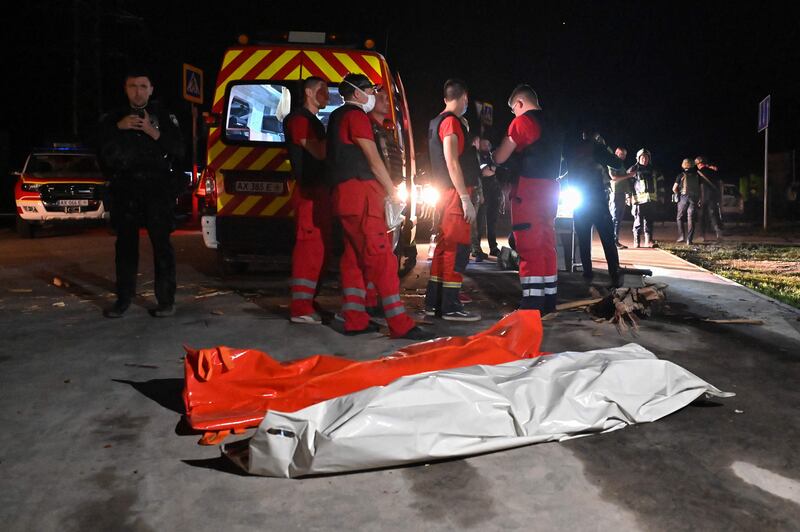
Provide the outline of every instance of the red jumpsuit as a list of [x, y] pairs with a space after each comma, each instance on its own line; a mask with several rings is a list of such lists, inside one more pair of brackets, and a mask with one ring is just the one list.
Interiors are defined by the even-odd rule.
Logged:
[[[340, 264], [344, 303], [342, 308], [346, 331], [358, 331], [368, 328], [369, 316], [366, 311], [366, 282], [374, 285], [380, 300], [392, 338], [404, 335], [415, 326], [414, 321], [407, 315], [399, 293], [400, 284], [397, 272], [397, 262], [385, 221], [384, 200], [386, 194], [380, 183], [372, 176], [368, 178], [354, 174], [347, 179], [347, 168], [335, 168], [334, 174], [338, 176], [333, 198], [335, 213], [340, 218], [344, 234], [344, 251]], [[332, 118], [328, 138], [328, 154], [342, 146], [347, 150], [347, 156], [364, 164], [366, 160], [362, 152], [353, 150], [357, 137], [374, 141], [374, 137], [368, 116], [362, 111], [350, 106], [335, 111], [336, 119]]]
[[[554, 224], [558, 207], [559, 185], [554, 176], [544, 176], [526, 175], [523, 163], [523, 173], [511, 193], [511, 214], [516, 250], [520, 258], [519, 276], [522, 290], [521, 309], [537, 309], [545, 313], [555, 311], [557, 289], [557, 259], [555, 229]], [[514, 119], [509, 126], [508, 135], [516, 144], [515, 155], [521, 157], [524, 150], [540, 139], [542, 132], [539, 122], [528, 113]]]
[[[426, 310], [431, 311], [438, 310], [443, 314], [461, 310], [462, 306], [457, 297], [462, 285], [464, 272], [468, 263], [471, 241], [470, 225], [464, 218], [464, 213], [459, 194], [449, 180], [450, 186], [442, 192], [438, 208], [439, 224], [430, 272], [430, 278], [426, 292]], [[457, 136], [458, 154], [459, 158], [463, 154], [465, 145], [465, 135], [461, 124], [455, 116], [448, 116], [441, 121], [438, 128], [439, 141], [443, 144], [446, 137], [453, 135]], [[441, 177], [439, 182], [446, 182]]]
[[330, 247], [331, 224], [331, 205], [330, 188], [324, 181], [324, 167], [321, 162], [315, 165], [309, 164], [311, 155], [301, 147], [300, 141], [312, 139], [324, 142], [324, 128], [311, 122], [317, 118], [307, 113], [293, 113], [287, 117], [284, 127], [288, 142], [293, 143], [295, 149], [304, 150], [305, 163], [299, 171], [305, 175], [296, 175], [296, 185], [291, 199], [295, 215], [296, 227], [296, 241], [292, 256], [292, 268], [290, 313], [292, 317], [310, 315], [314, 313], [314, 299], [318, 286], [318, 282], [324, 267], [326, 252]]

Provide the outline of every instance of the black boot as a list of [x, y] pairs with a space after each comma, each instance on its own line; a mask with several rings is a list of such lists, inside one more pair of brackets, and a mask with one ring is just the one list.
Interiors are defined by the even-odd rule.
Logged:
[[112, 306], [108, 308], [103, 311], [103, 315], [107, 318], [121, 318], [129, 307], [131, 302], [123, 301], [118, 299]]

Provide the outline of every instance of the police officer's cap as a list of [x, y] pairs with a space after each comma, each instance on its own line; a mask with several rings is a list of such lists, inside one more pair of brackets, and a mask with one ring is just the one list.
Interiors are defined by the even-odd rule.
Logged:
[[377, 87], [364, 74], [354, 74], [347, 74], [339, 85], [339, 92], [342, 97], [349, 100], [355, 92], [356, 88], [364, 90]]

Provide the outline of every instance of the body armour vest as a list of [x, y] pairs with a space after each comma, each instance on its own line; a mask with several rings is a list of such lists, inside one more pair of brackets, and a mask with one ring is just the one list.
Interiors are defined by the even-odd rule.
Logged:
[[542, 118], [542, 111], [530, 110], [523, 114], [540, 125], [540, 138], [512, 156], [510, 166], [514, 177], [549, 179], [556, 180], [559, 176], [561, 156], [561, 140], [547, 121]]
[[333, 111], [329, 118], [327, 133], [326, 174], [330, 184], [335, 185], [354, 178], [364, 181], [376, 179], [362, 150], [357, 144], [345, 144], [340, 137], [341, 121], [346, 112], [366, 113], [359, 107], [352, 104], [345, 104]]
[[387, 129], [373, 120], [371, 120], [372, 128], [377, 150], [383, 161], [389, 173], [391, 179], [394, 184], [400, 183], [403, 178], [403, 166], [404, 154], [402, 149], [395, 140], [392, 132]]
[[431, 171], [436, 182], [444, 188], [455, 188], [449, 173], [444, 155], [443, 143], [439, 136], [439, 129], [442, 122], [446, 117], [451, 116], [455, 117], [461, 126], [464, 140], [464, 148], [462, 153], [459, 157], [459, 163], [461, 167], [466, 187], [473, 187], [477, 185], [480, 177], [480, 169], [477, 152], [474, 146], [468, 143], [468, 130], [462, 121], [453, 112], [446, 112], [439, 115], [429, 123], [428, 142]]
[[[288, 151], [292, 169], [292, 173], [298, 185], [305, 187], [310, 186], [317, 186], [325, 184], [325, 161], [318, 160], [299, 144], [295, 143], [293, 139], [287, 139]], [[288, 131], [287, 125], [295, 117], [305, 117], [309, 122], [316, 140], [325, 140], [325, 128], [318, 118], [307, 109], [303, 107], [291, 112], [284, 120], [284, 131]]]

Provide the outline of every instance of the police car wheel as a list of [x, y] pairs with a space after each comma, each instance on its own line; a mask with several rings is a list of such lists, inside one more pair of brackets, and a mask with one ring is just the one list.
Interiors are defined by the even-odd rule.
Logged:
[[21, 217], [17, 216], [16, 221], [16, 230], [19, 235], [23, 238], [34, 238], [36, 229], [35, 225], [22, 219]]

